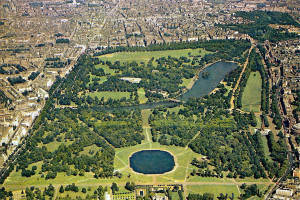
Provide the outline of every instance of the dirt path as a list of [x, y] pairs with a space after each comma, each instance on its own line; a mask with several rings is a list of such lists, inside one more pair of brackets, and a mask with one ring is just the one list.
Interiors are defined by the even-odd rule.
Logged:
[[190, 143], [194, 140], [200, 135], [201, 131], [202, 130], [198, 131], [196, 135], [190, 140], [186, 146], [184, 151], [188, 149]]
[[247, 58], [245, 62], [241, 73], [238, 79], [237, 83], [233, 89], [233, 93], [231, 94], [233, 94], [230, 101], [230, 105], [231, 105], [230, 109], [233, 110], [234, 108], [234, 96], [235, 92], [238, 87], [242, 76], [248, 64], [250, 54], [252, 50], [255, 46], [253, 43], [249, 51]]

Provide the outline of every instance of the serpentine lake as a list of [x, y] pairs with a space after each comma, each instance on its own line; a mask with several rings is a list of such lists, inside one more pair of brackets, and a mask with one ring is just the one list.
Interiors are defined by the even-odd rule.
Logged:
[[[226, 74], [227, 74], [238, 67], [237, 63], [220, 61], [218, 62], [210, 65], [204, 69], [199, 73], [199, 77], [191, 89], [177, 98], [178, 99], [186, 102], [189, 98], [194, 97], [199, 98], [209, 94], [209, 93], [215, 89], [220, 82], [224, 79]], [[202, 74], [209, 74], [208, 77], [204, 78], [203, 79]]]
[[130, 167], [136, 172], [146, 174], [162, 174], [170, 171], [174, 168], [175, 164], [174, 158], [169, 152], [158, 150], [144, 150], [133, 153], [129, 159], [130, 159]]
[[[179, 100], [187, 102], [189, 98], [200, 98], [206, 95], [207, 95], [216, 88], [219, 83], [225, 78], [226, 74], [227, 74], [238, 67], [237, 63], [220, 61], [218, 62], [210, 65], [205, 68], [199, 73], [199, 77], [194, 84], [192, 88], [185, 93], [178, 97], [176, 98]], [[164, 106], [168, 106], [175, 105], [178, 103], [170, 102], [163, 101], [161, 102], [148, 103], [137, 105], [135, 105], [123, 107], [123, 109], [129, 110], [133, 110], [138, 108], [142, 110], [143, 109], [153, 109], [157, 107]], [[201, 77], [203, 73], [209, 74], [209, 76], [205, 78]], [[112, 108], [106, 107], [108, 108], [103, 108], [109, 110], [114, 110]], [[94, 109], [99, 109], [99, 107], [98, 107]]]

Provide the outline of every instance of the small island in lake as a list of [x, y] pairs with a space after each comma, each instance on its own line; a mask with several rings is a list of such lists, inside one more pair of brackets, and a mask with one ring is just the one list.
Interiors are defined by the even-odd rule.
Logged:
[[202, 78], [207, 79], [210, 75], [210, 73], [208, 72], [203, 72], [202, 74]]

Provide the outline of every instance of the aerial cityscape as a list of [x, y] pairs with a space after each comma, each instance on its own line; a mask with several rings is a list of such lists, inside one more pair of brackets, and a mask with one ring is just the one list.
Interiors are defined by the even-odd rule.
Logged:
[[300, 4], [299, 0], [112, 0], [108, 1], [92, 0], [0, 0], [0, 199], [36, 199], [167, 200], [218, 200], [249, 199], [300, 200]]

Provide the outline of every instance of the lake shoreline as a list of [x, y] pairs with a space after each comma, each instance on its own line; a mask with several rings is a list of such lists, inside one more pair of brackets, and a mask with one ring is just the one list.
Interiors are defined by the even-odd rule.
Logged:
[[[177, 100], [183, 101], [183, 102], [188, 100], [188, 98], [192, 97], [199, 98], [210, 94], [216, 89], [217, 85], [223, 81], [226, 74], [227, 74], [238, 67], [239, 63], [232, 61], [227, 61], [219, 60], [212, 63], [207, 63], [204, 67], [197, 71], [197, 75], [192, 79], [188, 86], [184, 91], [184, 92], [174, 98], [178, 99]], [[210, 75], [206, 80], [198, 78], [200, 77], [202, 72], [208, 72]], [[217, 65], [214, 68], [213, 65]], [[205, 86], [207, 87], [202, 87]]]
[[210, 63], [204, 65], [204, 67], [197, 71], [196, 75], [197, 73], [197, 75], [194, 76], [186, 88], [187, 91], [185, 91], [185, 92], [180, 95], [182, 95], [189, 90], [193, 87], [195, 83], [199, 78], [199, 73], [205, 69], [206, 68], [210, 66], [219, 62], [228, 62], [235, 63], [239, 65], [239, 63], [234, 61], [223, 61], [221, 58], [220, 60]]

